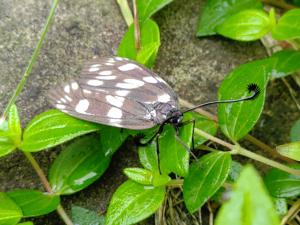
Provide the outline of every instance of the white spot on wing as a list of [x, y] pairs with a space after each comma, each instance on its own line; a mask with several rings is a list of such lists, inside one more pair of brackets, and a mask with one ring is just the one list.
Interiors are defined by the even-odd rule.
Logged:
[[71, 102], [72, 101], [72, 97], [71, 99], [68, 95], [63, 96], [66, 97], [64, 98], [68, 100], [67, 101]]
[[165, 103], [170, 101], [170, 95], [166, 94], [164, 94], [159, 96], [158, 95], [158, 100], [156, 101], [160, 102]]
[[151, 76], [146, 76], [148, 77], [143, 77], [143, 80], [148, 83], [158, 83], [158, 82], [155, 78]]
[[140, 87], [138, 85], [127, 83], [118, 83], [117, 82], [116, 87], [126, 89], [134, 89]]
[[121, 107], [123, 104], [125, 99], [123, 97], [117, 96], [107, 95], [106, 98], [107, 102], [112, 105], [117, 107]]
[[68, 102], [63, 98], [60, 98], [60, 101], [64, 103]]
[[70, 93], [70, 86], [68, 85], [67, 84], [64, 88], [64, 90], [66, 93]]
[[135, 85], [138, 87], [143, 86], [145, 83], [142, 81], [135, 79], [124, 79], [124, 82]]
[[119, 108], [113, 107], [108, 111], [107, 116], [111, 118], [121, 118], [122, 116], [122, 112]]
[[61, 109], [65, 109], [67, 107], [64, 105], [60, 104], [56, 104], [56, 108]]
[[75, 108], [75, 111], [79, 113], [85, 113], [89, 106], [89, 101], [87, 99], [83, 99], [79, 101]]
[[115, 91], [116, 95], [121, 96], [126, 96], [131, 92], [127, 90], [117, 90], [119, 91]]
[[123, 61], [123, 58], [121, 57], [116, 57], [114, 58], [118, 61]]
[[111, 66], [115, 65], [112, 63], [105, 63], [105, 65]]
[[96, 68], [101, 66], [101, 64], [94, 64], [89, 67], [91, 68]]
[[138, 66], [132, 63], [127, 63], [127, 64], [120, 66], [117, 68], [121, 71], [129, 71], [135, 69], [136, 68], [140, 68]]
[[93, 92], [89, 91], [91, 90], [83, 89], [83, 93], [87, 94], [91, 94]]
[[98, 67], [90, 67], [89, 72], [94, 72], [99, 71], [100, 68]]
[[91, 86], [99, 86], [103, 84], [103, 81], [97, 80], [91, 80], [87, 81], [87, 84]]
[[103, 71], [99, 72], [99, 75], [111, 75], [112, 73], [112, 71], [106, 70], [107, 71]]
[[71, 87], [73, 90], [77, 90], [79, 87], [77, 83], [78, 82], [73, 82], [71, 83]]
[[112, 80], [116, 79], [116, 76], [98, 76], [95, 78], [99, 79], [104, 80]]

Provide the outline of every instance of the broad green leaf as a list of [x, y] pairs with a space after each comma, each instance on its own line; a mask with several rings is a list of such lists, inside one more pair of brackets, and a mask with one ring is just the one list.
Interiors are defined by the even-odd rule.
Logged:
[[300, 141], [300, 118], [293, 126], [290, 132], [290, 137], [291, 141], [295, 142], [296, 141]]
[[68, 147], [64, 149], [56, 159], [52, 165], [50, 169], [49, 176], [49, 180], [52, 188], [55, 193], [62, 194], [71, 194], [81, 190], [89, 185], [98, 179], [105, 171], [109, 165], [111, 159], [111, 155], [106, 155], [106, 149], [103, 149], [101, 145], [98, 137], [92, 135], [80, 138], [71, 143]]
[[287, 157], [295, 160], [300, 161], [300, 141], [296, 142], [293, 142], [277, 146], [276, 149], [280, 154]]
[[21, 142], [21, 138], [22, 132], [21, 127], [20, 120], [18, 112], [16, 105], [12, 105], [10, 108], [8, 115], [8, 128], [12, 139], [16, 147], [18, 147], [19, 146]]
[[146, 169], [138, 168], [125, 168], [124, 171], [125, 175], [130, 179], [138, 183], [145, 185], [152, 185], [153, 177], [153, 173], [150, 171]]
[[1, 131], [0, 129], [0, 157], [4, 156], [10, 153], [16, 149], [16, 147], [13, 140], [12, 141], [11, 136], [9, 132], [10, 131]]
[[[186, 149], [186, 147], [191, 148], [192, 140], [193, 128], [193, 124], [191, 123], [180, 128], [179, 137], [183, 144], [175, 138], [176, 134], [175, 129], [170, 125], [166, 125], [164, 128], [164, 132], [160, 135], [159, 142], [159, 147], [160, 167], [162, 174], [168, 174], [173, 172], [179, 176], [185, 177], [188, 173], [189, 165], [189, 149]], [[185, 120], [192, 119], [191, 114], [186, 114]], [[183, 145], [184, 142], [186, 146]]]
[[127, 225], [134, 224], [150, 216], [160, 207], [163, 202], [165, 194], [165, 187], [160, 187], [144, 186], [133, 181], [128, 180], [119, 187], [114, 194], [110, 202], [107, 213], [106, 221], [106, 225]]
[[47, 214], [55, 210], [59, 204], [60, 200], [59, 196], [49, 195], [49, 194], [34, 190], [14, 190], [16, 191], [11, 191], [6, 194], [19, 206], [23, 213], [23, 217], [33, 217]]
[[138, 1], [137, 2], [137, 7], [139, 14], [139, 18], [140, 22], [142, 22], [149, 18], [155, 13], [165, 6], [171, 2], [173, 1], [171, 0], [140, 0]]
[[[205, 132], [214, 136], [216, 133], [218, 128], [218, 124], [214, 121], [204, 116], [194, 112], [191, 112], [189, 113], [194, 120], [195, 118], [195, 128], [198, 128]], [[195, 148], [198, 146], [202, 145], [203, 143], [207, 141], [207, 139], [201, 136], [196, 133], [194, 133], [194, 142]]]
[[300, 25], [299, 27], [300, 21], [300, 9], [292, 9], [287, 12], [278, 20], [278, 24], [273, 28], [272, 33], [273, 38], [279, 40], [295, 39], [300, 37]]
[[252, 129], [259, 118], [262, 112], [264, 104], [266, 91], [266, 87], [268, 80], [274, 61], [274, 59], [269, 59], [265, 60], [260, 60], [241, 65], [230, 73], [223, 81], [219, 90], [219, 100], [232, 99], [239, 99], [251, 95], [246, 88], [250, 84], [257, 84], [261, 91], [259, 96], [253, 100], [227, 104], [220, 104], [218, 107], [218, 111], [219, 125], [223, 133], [233, 141], [237, 141], [246, 135]]
[[105, 225], [105, 218], [104, 216], [100, 216], [95, 212], [81, 207], [75, 206], [73, 205], [71, 209], [72, 219], [73, 223], [77, 225]]
[[[295, 175], [287, 173], [283, 171], [274, 168], [270, 170], [269, 170], [265, 176], [264, 180], [267, 187], [272, 196], [279, 198], [290, 198], [295, 197], [300, 195], [300, 176]], [[291, 165], [292, 168], [299, 169], [300, 171], [300, 166], [298, 165]]]
[[300, 51], [298, 51], [290, 49], [291, 50], [284, 50], [277, 52], [270, 57], [277, 59], [277, 62], [274, 67], [271, 76], [271, 78], [278, 78], [286, 76], [294, 73], [300, 70], [300, 63], [299, 65], [300, 57]]
[[20, 220], [22, 216], [22, 212], [21, 210], [15, 202], [4, 193], [2, 192], [0, 192], [0, 225], [13, 225], [17, 224]]
[[29, 222], [31, 221], [28, 222], [18, 223], [18, 225], [34, 225], [33, 222]]
[[153, 181], [152, 183], [154, 187], [165, 186], [171, 181], [171, 179], [168, 175], [164, 174], [161, 174], [157, 172], [153, 174]]
[[156, 146], [156, 142], [155, 141], [150, 144], [146, 146], [142, 146], [138, 148], [139, 158], [141, 163], [145, 168], [155, 172], [159, 171], [158, 162], [158, 158]]
[[261, 179], [252, 166], [246, 166], [241, 173], [236, 183], [234, 184], [232, 193], [231, 194], [231, 199], [222, 206], [217, 216], [215, 225], [280, 225], [278, 217], [272, 201], [265, 188]]
[[276, 210], [278, 215], [283, 217], [283, 216], [287, 214], [288, 210], [288, 206], [287, 201], [285, 198], [273, 198], [274, 203], [275, 207]]
[[137, 60], [140, 63], [144, 64], [148, 67], [152, 67], [154, 63], [158, 49], [160, 45], [160, 37], [159, 28], [157, 24], [152, 20], [148, 18], [141, 26], [141, 48], [138, 53], [135, 47], [134, 28], [133, 24], [129, 27], [122, 39], [118, 49], [118, 56], [125, 57], [133, 60]]
[[24, 132], [23, 138], [23, 142], [21, 146], [21, 150], [26, 151], [33, 152], [42, 150], [48, 148], [53, 147], [62, 143], [70, 140], [78, 136], [95, 131], [99, 130], [100, 126], [92, 123], [77, 119], [68, 115], [57, 110], [51, 110], [44, 112], [37, 116], [29, 123]]
[[224, 152], [214, 152], [208, 154], [204, 156], [198, 161], [191, 164], [189, 173], [187, 177], [185, 177], [183, 187], [183, 193], [184, 199], [186, 206], [190, 213], [193, 213], [203, 206], [208, 199], [215, 194], [218, 189], [224, 184], [229, 173], [231, 165], [231, 154]]
[[231, 16], [243, 10], [252, 9], [262, 9], [263, 7], [261, 2], [257, 0], [246, 0], [240, 1], [242, 0], [210, 0], [205, 2], [205, 5], [201, 13], [200, 17], [201, 17], [198, 25], [197, 32], [197, 36], [203, 36], [216, 34], [216, 27], [221, 24]]
[[262, 37], [271, 30], [273, 24], [272, 23], [267, 13], [262, 10], [254, 9], [245, 10], [233, 15], [228, 18], [221, 24], [217, 28], [217, 33], [229, 38], [236, 40], [243, 41], [251, 41], [256, 40]]

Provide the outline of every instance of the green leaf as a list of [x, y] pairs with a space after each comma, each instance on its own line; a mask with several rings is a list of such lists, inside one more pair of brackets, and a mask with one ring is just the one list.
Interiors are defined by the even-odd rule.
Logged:
[[104, 154], [107, 152], [100, 144], [99, 137], [91, 135], [80, 138], [76, 140], [72, 143], [65, 149], [64, 149], [56, 159], [50, 169], [49, 176], [50, 183], [53, 190], [53, 192], [60, 194], [71, 194], [81, 190], [89, 185], [98, 179], [105, 171], [109, 165], [112, 156]]
[[[178, 141], [175, 137], [176, 136], [175, 129], [170, 125], [166, 125], [164, 128], [164, 132], [160, 135], [159, 142], [159, 147], [160, 167], [162, 174], [168, 174], [173, 172], [179, 176], [185, 177], [188, 173], [189, 165], [189, 153], [183, 144]], [[193, 124], [191, 123], [180, 128], [179, 136], [181, 140], [187, 147], [191, 148], [192, 140], [193, 128]], [[191, 119], [191, 114], [186, 114], [184, 122]]]
[[139, 14], [139, 20], [141, 23], [148, 19], [155, 13], [161, 9], [168, 4], [172, 2], [172, 0], [141, 0], [137, 1], [137, 7]]
[[[192, 112], [187, 113], [190, 114], [193, 119], [195, 119], [195, 128], [198, 128], [205, 132], [214, 136], [217, 133], [218, 125], [216, 122], [198, 113]], [[194, 145], [195, 149], [196, 147], [201, 145], [207, 141], [207, 139], [201, 136], [196, 133], [194, 133]]]
[[276, 149], [280, 154], [284, 156], [295, 160], [300, 161], [300, 141], [296, 142], [293, 142], [277, 146]]
[[17, 224], [20, 220], [22, 216], [22, 212], [21, 210], [12, 199], [9, 198], [5, 193], [1, 192], [0, 193], [0, 225], [13, 225]]
[[33, 217], [47, 214], [55, 210], [59, 204], [60, 200], [59, 196], [50, 195], [46, 193], [43, 193], [39, 191], [31, 190], [14, 190], [16, 191], [11, 191], [6, 194], [21, 208], [21, 209], [23, 213], [23, 217]]
[[246, 135], [254, 126], [261, 114], [263, 109], [266, 91], [266, 87], [268, 80], [274, 61], [274, 59], [268, 59], [266, 60], [260, 60], [241, 65], [230, 73], [223, 81], [219, 90], [219, 100], [232, 99], [236, 99], [248, 96], [251, 94], [247, 91], [247, 86], [252, 83], [257, 84], [261, 91], [259, 96], [256, 99], [248, 101], [244, 101], [236, 103], [222, 104], [218, 106], [218, 111], [219, 125], [223, 133], [233, 141], [237, 141]]
[[208, 199], [215, 194], [220, 187], [224, 184], [229, 173], [231, 165], [231, 154], [224, 152], [214, 152], [208, 154], [204, 156], [198, 161], [191, 164], [190, 169], [188, 176], [184, 180], [183, 189], [183, 193], [184, 199], [186, 206], [190, 213], [193, 213], [203, 206]]
[[164, 174], [161, 174], [157, 172], [153, 174], [153, 181], [152, 183], [154, 187], [165, 186], [171, 181], [171, 179], [168, 175]]
[[274, 78], [279, 78], [284, 77], [288, 75], [292, 74], [300, 70], [300, 63], [299, 65], [300, 57], [300, 51], [293, 50], [289, 49], [291, 50], [283, 50], [275, 53], [270, 57], [277, 59], [277, 63], [275, 65], [271, 75], [271, 78], [276, 79]]
[[291, 141], [295, 142], [296, 141], [300, 141], [300, 119], [298, 120], [297, 120], [295, 124], [293, 126], [290, 132], [290, 137]]
[[140, 162], [145, 168], [154, 172], [158, 172], [159, 171], [158, 162], [158, 158], [156, 146], [156, 142], [155, 141], [150, 144], [146, 146], [140, 146], [138, 150]]
[[8, 117], [8, 128], [12, 139], [16, 147], [18, 147], [19, 146], [21, 142], [21, 138], [22, 132], [21, 127], [20, 120], [18, 112], [16, 105], [12, 105], [9, 110]]
[[77, 225], [105, 225], [105, 217], [103, 216], [97, 216], [99, 215], [95, 212], [81, 207], [75, 206], [73, 205], [71, 209], [72, 217], [72, 221]]
[[124, 171], [125, 175], [130, 179], [140, 184], [148, 185], [152, 185], [153, 176], [152, 172], [146, 169], [138, 168], [125, 168]]
[[34, 225], [33, 222], [29, 222], [31, 221], [28, 222], [18, 223], [18, 225]]
[[53, 147], [62, 143], [70, 140], [78, 136], [95, 131], [99, 130], [100, 126], [92, 123], [77, 119], [68, 115], [57, 110], [50, 110], [45, 112], [44, 112], [37, 116], [29, 123], [24, 132], [23, 138], [23, 142], [20, 148], [24, 151], [34, 152], [42, 150], [48, 148]]
[[8, 131], [1, 131], [0, 129], [0, 157], [4, 156], [10, 153], [16, 149], [16, 147], [13, 140], [11, 138], [10, 132]]
[[134, 23], [130, 26], [125, 34], [122, 39], [118, 49], [118, 56], [125, 57], [130, 59], [135, 60], [144, 65], [148, 67], [152, 67], [155, 61], [156, 56], [160, 45], [160, 37], [159, 28], [157, 24], [152, 20], [148, 18], [141, 26], [141, 48], [138, 53], [135, 47], [134, 28]]
[[274, 39], [280, 40], [295, 39], [300, 37], [300, 25], [299, 27], [300, 21], [300, 9], [292, 9], [287, 12], [279, 19], [278, 23], [274, 28], [272, 31], [272, 35]]
[[144, 186], [133, 181], [128, 180], [124, 183], [117, 189], [112, 198], [108, 207], [106, 225], [127, 225], [134, 224], [146, 218], [152, 214], [160, 207], [163, 202], [165, 194], [165, 187], [158, 187]]
[[262, 37], [271, 30], [272, 24], [270, 19], [267, 13], [262, 10], [252, 9], [248, 9], [250, 10], [245, 10], [233, 15], [225, 20], [224, 23], [220, 24], [217, 28], [217, 33], [229, 38], [236, 40], [243, 41], [251, 41], [256, 40]]
[[198, 25], [197, 32], [197, 36], [203, 36], [216, 34], [216, 30], [217, 26], [223, 23], [226, 19], [235, 14], [243, 10], [252, 9], [262, 9], [263, 7], [261, 2], [257, 0], [242, 0], [244, 1], [238, 0], [210, 0], [205, 2], [205, 5], [201, 13], [201, 17]]
[[[300, 195], [300, 176], [295, 175], [287, 173], [283, 171], [274, 168], [270, 170], [269, 170], [265, 176], [264, 180], [267, 187], [272, 196], [279, 198], [290, 198], [295, 197]], [[300, 170], [300, 165], [291, 165], [290, 167]]]
[[265, 189], [265, 188], [261, 179], [255, 170], [250, 166], [246, 166], [241, 173], [237, 181], [234, 185], [233, 190], [231, 194], [231, 199], [222, 206], [217, 216], [216, 221], [216, 225], [279, 225], [279, 219], [276, 213], [272, 200]]

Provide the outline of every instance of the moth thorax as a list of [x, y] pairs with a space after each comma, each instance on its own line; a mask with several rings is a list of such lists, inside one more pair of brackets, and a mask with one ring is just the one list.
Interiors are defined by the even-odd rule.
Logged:
[[173, 123], [171, 120], [180, 120], [177, 122], [180, 122], [182, 118], [182, 114], [180, 110], [172, 105], [168, 103], [157, 103], [154, 107], [154, 108], [156, 112], [155, 122], [159, 124], [160, 124], [169, 119], [170, 119], [170, 124], [171, 123]]

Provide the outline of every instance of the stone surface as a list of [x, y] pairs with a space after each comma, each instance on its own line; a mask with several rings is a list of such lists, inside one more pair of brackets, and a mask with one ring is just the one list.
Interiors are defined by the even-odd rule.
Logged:
[[[115, 1], [99, 0], [66, 0], [61, 1], [53, 24], [47, 36], [37, 64], [36, 64], [25, 88], [17, 102], [24, 125], [37, 114], [49, 108], [45, 96], [47, 90], [77, 76], [84, 61], [96, 55], [101, 56], [107, 56], [115, 54], [119, 41], [126, 30], [126, 26]], [[160, 27], [162, 43], [154, 69], [172, 85], [181, 97], [195, 103], [199, 103], [216, 98], [217, 90], [222, 80], [227, 73], [238, 65], [254, 59], [266, 57], [266, 53], [259, 42], [243, 43], [232, 41], [218, 37], [198, 38], [194, 35], [202, 1], [197, 0], [183, 1], [177, 0], [157, 14], [154, 18]], [[0, 0], [0, 111], [2, 110], [26, 67], [48, 13], [51, 1], [31, 0], [24, 1], [12, 0]], [[63, 204], [68, 208], [71, 203], [105, 213], [107, 203], [113, 192], [125, 178], [121, 170], [128, 165], [138, 165], [136, 153], [132, 143], [128, 141], [114, 157], [111, 166], [102, 178], [86, 189], [74, 195], [63, 198]], [[262, 140], [272, 144], [285, 142], [291, 125], [299, 116], [286, 88], [279, 80], [270, 84], [267, 107], [263, 116], [255, 131]], [[14, 188], [32, 188], [41, 189], [40, 183], [36, 175], [24, 156], [20, 153], [15, 153], [0, 160], [0, 191], [10, 190]], [[60, 148], [35, 154], [37, 159], [45, 171], [59, 152]], [[56, 214], [52, 214], [36, 220], [36, 224], [56, 225], [61, 223]]]

